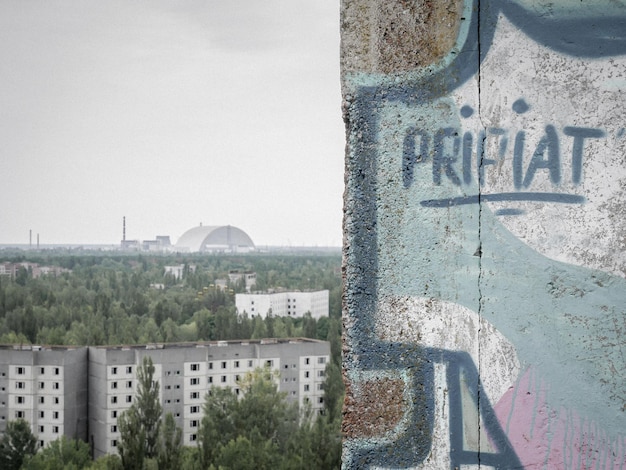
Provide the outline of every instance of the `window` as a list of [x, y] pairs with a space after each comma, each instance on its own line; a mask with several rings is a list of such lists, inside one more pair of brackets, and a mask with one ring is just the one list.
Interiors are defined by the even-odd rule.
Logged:
[[132, 395], [127, 395], [126, 398], [126, 403], [132, 403], [132, 397], [133, 399]]
[[265, 364], [267, 368], [268, 367], [273, 367], [273, 360], [266, 360]]
[[60, 402], [60, 401], [59, 397], [54, 397], [54, 404], [59, 404]]
[[43, 411], [39, 411], [39, 418], [42, 419], [45, 417], [45, 412]]
[[239, 388], [235, 388], [235, 393], [238, 397], [240, 393], [240, 389]]
[[16, 389], [24, 389], [25, 387], [25, 382], [16, 382]]
[[318, 364], [324, 364], [326, 362], [326, 358], [324, 357], [318, 357]]
[[54, 382], [53, 385], [53, 389], [57, 390], [61, 387], [60, 386], [59, 382]]
[[194, 377], [190, 379], [190, 385], [198, 385], [199, 383], [199, 378], [195, 377]]
[[40, 396], [39, 398], [39, 402], [40, 404], [44, 404], [45, 402], [45, 398], [44, 396]]
[[180, 389], [180, 385], [178, 383], [176, 386], [175, 384], [175, 389]]
[[43, 440], [40, 440], [39, 443], [39, 447], [41, 448], [45, 447], [43, 446], [45, 445]]
[[190, 427], [193, 428], [199, 427], [198, 426], [198, 420], [191, 420], [190, 423]]
[[25, 400], [25, 397], [23, 396], [16, 396], [16, 400], [15, 400], [17, 404], [24, 404]]
[[213, 362], [209, 362], [208, 364], [208, 368], [211, 369], [213, 369]]
[[45, 369], [44, 367], [40, 367], [40, 374], [45, 374]]
[[116, 446], [117, 448], [117, 440], [111, 440], [111, 447], [115, 448]]
[[57, 367], [55, 367], [54, 370], [54, 375], [59, 375], [60, 373], [60, 369]]
[[39, 389], [42, 390], [44, 389], [45, 385], [45, 383], [43, 382], [39, 382]]
[[176, 399], [175, 402], [176, 403], [180, 403], [180, 399]]
[[307, 392], [308, 392], [310, 388], [309, 384], [305, 384], [304, 387], [304, 391]]
[[317, 383], [317, 390], [324, 390], [324, 385], [323, 383], [319, 383], [318, 385]]
[[190, 397], [192, 399], [198, 399], [199, 397], [199, 392], [191, 392]]
[[252, 360], [248, 360], [248, 367], [253, 367], [253, 362]]
[[208, 383], [213, 383], [213, 378], [214, 377], [210, 376], [208, 378]]
[[170, 390], [171, 389], [171, 385], [166, 385], [165, 388], [166, 390]]
[[111, 417], [113, 418], [117, 418], [117, 414], [118, 414], [117, 410], [113, 410], [112, 412], [111, 410]]
[[133, 384], [132, 386], [132, 381], [127, 381], [126, 384], [126, 388], [132, 388]]
[[310, 364], [310, 358], [306, 357], [308, 358], [305, 358], [305, 364], [308, 365]]
[[199, 369], [199, 364], [195, 363], [193, 365], [192, 363], [190, 367], [191, 371], [198, 371]]
[[58, 411], [54, 411], [53, 414], [53, 419], [59, 419], [59, 413]]
[[240, 366], [240, 361], [235, 361], [234, 363], [234, 367], [237, 368], [241, 367]]
[[59, 428], [58, 426], [54, 426], [52, 427], [52, 431], [54, 434], [58, 434], [59, 432]]
[[226, 361], [222, 361], [221, 364], [221, 368], [223, 369], [227, 368], [227, 363]]
[[307, 371], [305, 373], [305, 378], [309, 378], [310, 377], [310, 373], [311, 372]]
[[25, 415], [24, 412], [24, 411], [19, 410], [15, 412], [15, 417], [18, 419], [23, 419]]
[[112, 375], [116, 375], [117, 373], [117, 367], [112, 367], [111, 369], [111, 373]]
[[17, 375], [24, 375], [25, 373], [25, 368], [23, 367], [16, 367], [16, 371]]
[[127, 366], [126, 369], [126, 373], [128, 374], [132, 374], [132, 366]]
[[197, 439], [197, 435], [195, 434], [191, 434], [190, 437], [190, 442], [195, 442]]
[[112, 382], [111, 385], [111, 389], [117, 389], [118, 385], [118, 383], [116, 382]]
[[191, 406], [190, 409], [190, 413], [193, 414], [198, 413], [199, 411], [199, 406]]
[[117, 433], [117, 425], [111, 425], [111, 432], [115, 433], [116, 431]]
[[117, 402], [117, 396], [112, 396], [111, 398], [111, 402], [112, 404], [116, 404]]
[[325, 375], [325, 371], [323, 370], [319, 370], [317, 374], [318, 377], [324, 377]]
[[324, 398], [322, 397], [318, 397], [318, 402], [319, 404], [323, 404], [324, 402]]
[[235, 377], [235, 381], [238, 382], [240, 381], [240, 375], [236, 375]]
[[290, 368], [289, 367], [288, 364], [285, 364], [284, 367], [286, 369]]
[[222, 383], [226, 383], [227, 379], [227, 377], [225, 376], [221, 376], [221, 381]]

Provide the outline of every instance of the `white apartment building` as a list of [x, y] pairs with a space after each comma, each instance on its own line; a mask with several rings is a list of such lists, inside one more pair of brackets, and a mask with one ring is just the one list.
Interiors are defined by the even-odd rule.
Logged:
[[240, 314], [246, 313], [250, 316], [260, 316], [264, 318], [270, 313], [274, 316], [302, 318], [308, 311], [314, 319], [329, 315], [329, 290], [318, 291], [262, 293], [251, 294], [241, 293], [235, 294], [235, 299], [237, 311]]
[[87, 387], [88, 347], [72, 348], [47, 348], [27, 345], [29, 346], [0, 346], [0, 435], [5, 431], [7, 422], [21, 418], [29, 422], [33, 433], [37, 437], [39, 446], [42, 447], [64, 435], [71, 437], [77, 436], [84, 438], [87, 434], [87, 412], [88, 392]]

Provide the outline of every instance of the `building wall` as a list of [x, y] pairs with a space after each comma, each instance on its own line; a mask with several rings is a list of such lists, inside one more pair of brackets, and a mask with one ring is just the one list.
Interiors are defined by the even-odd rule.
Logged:
[[294, 318], [298, 318], [303, 317], [308, 311], [314, 319], [329, 315], [329, 290], [321, 290], [323, 291], [303, 292], [282, 292], [272, 293], [250, 294], [239, 293], [235, 295], [235, 299], [237, 311], [241, 314], [245, 312], [251, 316], [261, 315], [264, 319], [271, 310], [272, 316], [290, 316]]
[[330, 356], [330, 347], [328, 342], [305, 339], [281, 340], [222, 341], [216, 342], [155, 345], [124, 347], [89, 347], [89, 432], [95, 458], [107, 453], [115, 453], [120, 437], [116, 419], [132, 405], [137, 385], [137, 369], [142, 363], [145, 356], [150, 356], [155, 366], [155, 378], [160, 384], [160, 396], [164, 414], [171, 412], [177, 424], [183, 431], [183, 443], [190, 446], [196, 443], [205, 397], [212, 387], [231, 387], [239, 394], [238, 380], [256, 368], [268, 366], [279, 372], [279, 390], [286, 393], [287, 400], [303, 404], [308, 400], [316, 413], [323, 408], [323, 389], [325, 366]]
[[87, 435], [87, 348], [65, 349], [54, 349], [26, 346], [22, 347], [0, 347], [0, 433], [4, 432], [7, 422], [21, 418], [29, 422], [33, 433], [37, 436], [40, 446], [44, 446], [48, 443], [64, 435], [85, 439]]
[[342, 3], [342, 86], [348, 145], [346, 159], [345, 234], [344, 359], [348, 389], [344, 419], [344, 468], [621, 468], [626, 466], [626, 383], [623, 379], [622, 333], [626, 316], [626, 164], [626, 133], [624, 125], [626, 60], [626, 7], [623, 2], [525, 1], [386, 2], [381, 0], [347, 0]]

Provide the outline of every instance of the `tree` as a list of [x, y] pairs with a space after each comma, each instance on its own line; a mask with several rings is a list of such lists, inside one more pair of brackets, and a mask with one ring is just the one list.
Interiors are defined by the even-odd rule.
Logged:
[[125, 469], [142, 469], [145, 458], [152, 459], [158, 456], [158, 443], [161, 420], [162, 408], [159, 398], [159, 382], [154, 380], [154, 373], [155, 369], [152, 360], [149, 356], [145, 356], [141, 366], [137, 369], [138, 386], [136, 399], [132, 406], [117, 419], [121, 437], [121, 441], [118, 449]]
[[24, 470], [79, 470], [89, 466], [91, 461], [88, 443], [78, 440], [72, 440], [63, 435], [62, 437], [49, 443], [46, 447], [25, 462], [22, 468]]
[[36, 453], [36, 438], [31, 431], [29, 423], [22, 419], [8, 422], [3, 438], [0, 441], [0, 467], [4, 470], [19, 470], [24, 460]]
[[172, 413], [167, 413], [160, 437], [160, 442], [157, 460], [159, 470], [179, 469], [182, 465], [182, 430], [176, 424]]

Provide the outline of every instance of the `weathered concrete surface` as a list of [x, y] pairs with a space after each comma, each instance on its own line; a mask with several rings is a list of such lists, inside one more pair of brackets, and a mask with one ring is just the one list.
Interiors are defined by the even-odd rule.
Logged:
[[626, 468], [626, 389], [624, 355], [626, 321], [626, 3], [622, 1], [535, 0], [427, 1], [344, 0], [342, 6], [342, 81], [347, 138], [345, 212], [344, 366], [348, 392], [344, 409], [344, 468]]

